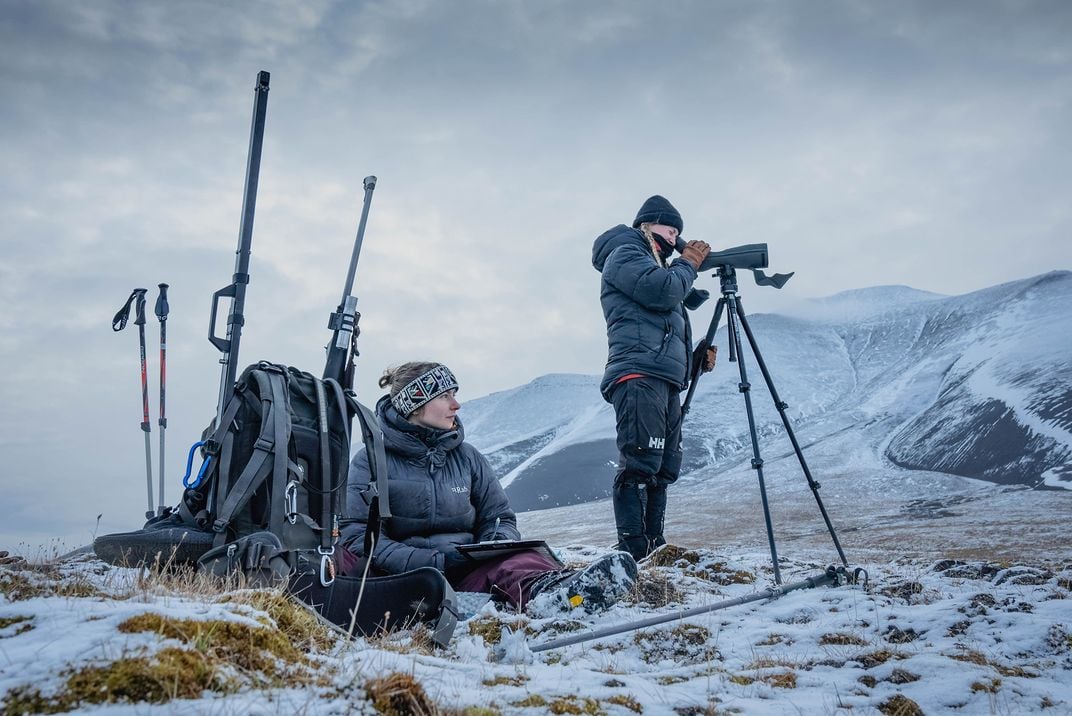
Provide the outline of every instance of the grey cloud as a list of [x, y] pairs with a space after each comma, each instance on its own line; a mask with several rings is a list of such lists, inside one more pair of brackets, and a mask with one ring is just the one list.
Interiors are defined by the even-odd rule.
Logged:
[[[1068, 134], [1072, 101], [1072, 10], [1063, 2], [671, 2], [566, 2], [80, 3], [0, 1], [0, 299], [3, 484], [15, 486], [21, 507], [0, 541], [49, 530], [83, 541], [102, 511], [104, 529], [130, 528], [142, 509], [136, 337], [111, 334], [109, 318], [134, 285], [172, 283], [173, 453], [198, 434], [214, 410], [219, 368], [205, 337], [210, 293], [229, 282], [234, 262], [254, 77], [260, 68], [272, 74], [241, 362], [272, 358], [315, 370], [322, 361], [326, 318], [338, 300], [360, 208], [362, 176], [380, 176], [356, 283], [363, 326], [358, 392], [367, 403], [379, 396], [375, 381], [384, 366], [421, 356], [451, 363], [470, 398], [554, 371], [598, 373], [606, 356], [596, 274], [590, 265], [591, 238], [612, 224], [629, 220], [649, 193], [667, 194], [685, 214], [687, 235], [722, 245], [769, 241], [773, 269], [799, 272], [782, 292], [742, 284], [742, 299], [751, 312], [785, 309], [803, 298], [874, 284], [905, 284], [942, 293], [963, 292], [1070, 264]], [[60, 526], [46, 527], [42, 476], [56, 477], [70, 494]]]

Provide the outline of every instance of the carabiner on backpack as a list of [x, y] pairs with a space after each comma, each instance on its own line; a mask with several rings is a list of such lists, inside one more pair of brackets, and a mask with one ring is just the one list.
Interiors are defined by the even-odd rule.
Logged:
[[285, 517], [290, 524], [296, 524], [298, 517], [298, 491], [299, 483], [296, 481], [289, 481], [285, 487], [284, 502], [286, 509]]
[[332, 556], [335, 550], [334, 546], [326, 549], [320, 546], [317, 551], [321, 555], [320, 566], [320, 581], [323, 587], [329, 586], [335, 581], [336, 573], [336, 567]]
[[207, 455], [194, 480], [190, 480], [192, 469], [192, 464], [196, 450], [206, 444], [205, 441], [198, 441], [193, 444], [190, 449], [188, 455], [186, 470], [182, 480], [184, 487], [189, 489], [198, 487], [203, 481], [207, 470], [212, 460], [212, 455]]

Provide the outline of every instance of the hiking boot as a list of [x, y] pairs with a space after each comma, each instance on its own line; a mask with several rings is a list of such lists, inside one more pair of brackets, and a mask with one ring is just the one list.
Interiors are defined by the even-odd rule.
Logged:
[[128, 567], [149, 566], [155, 563], [194, 565], [203, 554], [213, 547], [214, 533], [184, 524], [177, 514], [169, 513], [149, 520], [142, 529], [129, 532], [109, 534], [96, 537], [93, 542], [93, 550], [101, 560], [117, 566]]
[[547, 616], [580, 608], [589, 613], [605, 610], [612, 606], [632, 590], [637, 580], [638, 570], [636, 562], [627, 552], [615, 552], [600, 558], [581, 571], [566, 570], [549, 574], [535, 582], [530, 589], [530, 596], [526, 610], [535, 616]]

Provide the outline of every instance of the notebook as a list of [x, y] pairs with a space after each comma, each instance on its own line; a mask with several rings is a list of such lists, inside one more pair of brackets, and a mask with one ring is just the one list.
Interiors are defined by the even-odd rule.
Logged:
[[555, 563], [561, 568], [565, 565], [550, 548], [544, 540], [498, 540], [457, 546], [458, 551], [467, 558], [475, 561], [479, 561], [497, 557], [502, 557], [514, 553], [527, 550], [535, 550]]

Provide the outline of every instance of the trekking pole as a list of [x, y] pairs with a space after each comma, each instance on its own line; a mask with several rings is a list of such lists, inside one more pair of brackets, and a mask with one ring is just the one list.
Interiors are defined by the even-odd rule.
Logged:
[[355, 242], [341, 300], [337, 310], [330, 316], [328, 328], [333, 330], [332, 342], [327, 346], [327, 358], [323, 379], [335, 378], [344, 388], [351, 389], [353, 377], [353, 357], [357, 355], [356, 342], [359, 331], [357, 324], [360, 315], [356, 312], [357, 298], [352, 295], [353, 285], [367, 221], [372, 195], [378, 179], [374, 176], [368, 176], [363, 180], [364, 192], [364, 199]]
[[154, 516], [152, 478], [149, 411], [145, 331], [145, 296], [148, 289], [136, 288], [113, 319], [112, 330], [117, 332], [123, 330], [128, 322], [131, 303], [135, 304], [136, 315], [135, 322], [139, 329], [140, 363], [143, 411], [143, 420], [140, 427], [144, 433], [146, 466], [147, 494], [148, 509], [145, 516], [150, 519]]
[[159, 430], [159, 482], [157, 514], [163, 515], [166, 509], [165, 502], [165, 434], [167, 425], [165, 405], [166, 401], [166, 322], [169, 311], [169, 305], [167, 299], [168, 283], [159, 283], [159, 293], [155, 306], [155, 314], [159, 321], [160, 341], [160, 365]]
[[529, 650], [534, 653], [563, 647], [681, 619], [720, 610], [742, 604], [776, 598], [796, 590], [814, 588], [825, 585], [861, 584], [866, 587], [868, 580], [867, 572], [859, 567], [850, 573], [846, 567], [830, 567], [822, 574], [789, 584], [772, 586], [760, 592], [686, 610], [651, 617], [647, 619], [610, 626], [602, 629], [551, 640], [531, 646]]
[[[223, 355], [219, 361], [222, 365], [217, 414], [217, 424], [221, 419], [231, 391], [235, 383], [237, 371], [237, 360], [244, 317], [244, 306], [246, 287], [249, 282], [249, 262], [266, 113], [270, 74], [266, 71], [259, 71], [254, 90], [255, 94], [238, 249], [232, 283], [213, 293], [208, 339]], [[227, 324], [226, 339], [215, 335], [218, 303], [221, 297], [231, 297], [231, 304]]]

